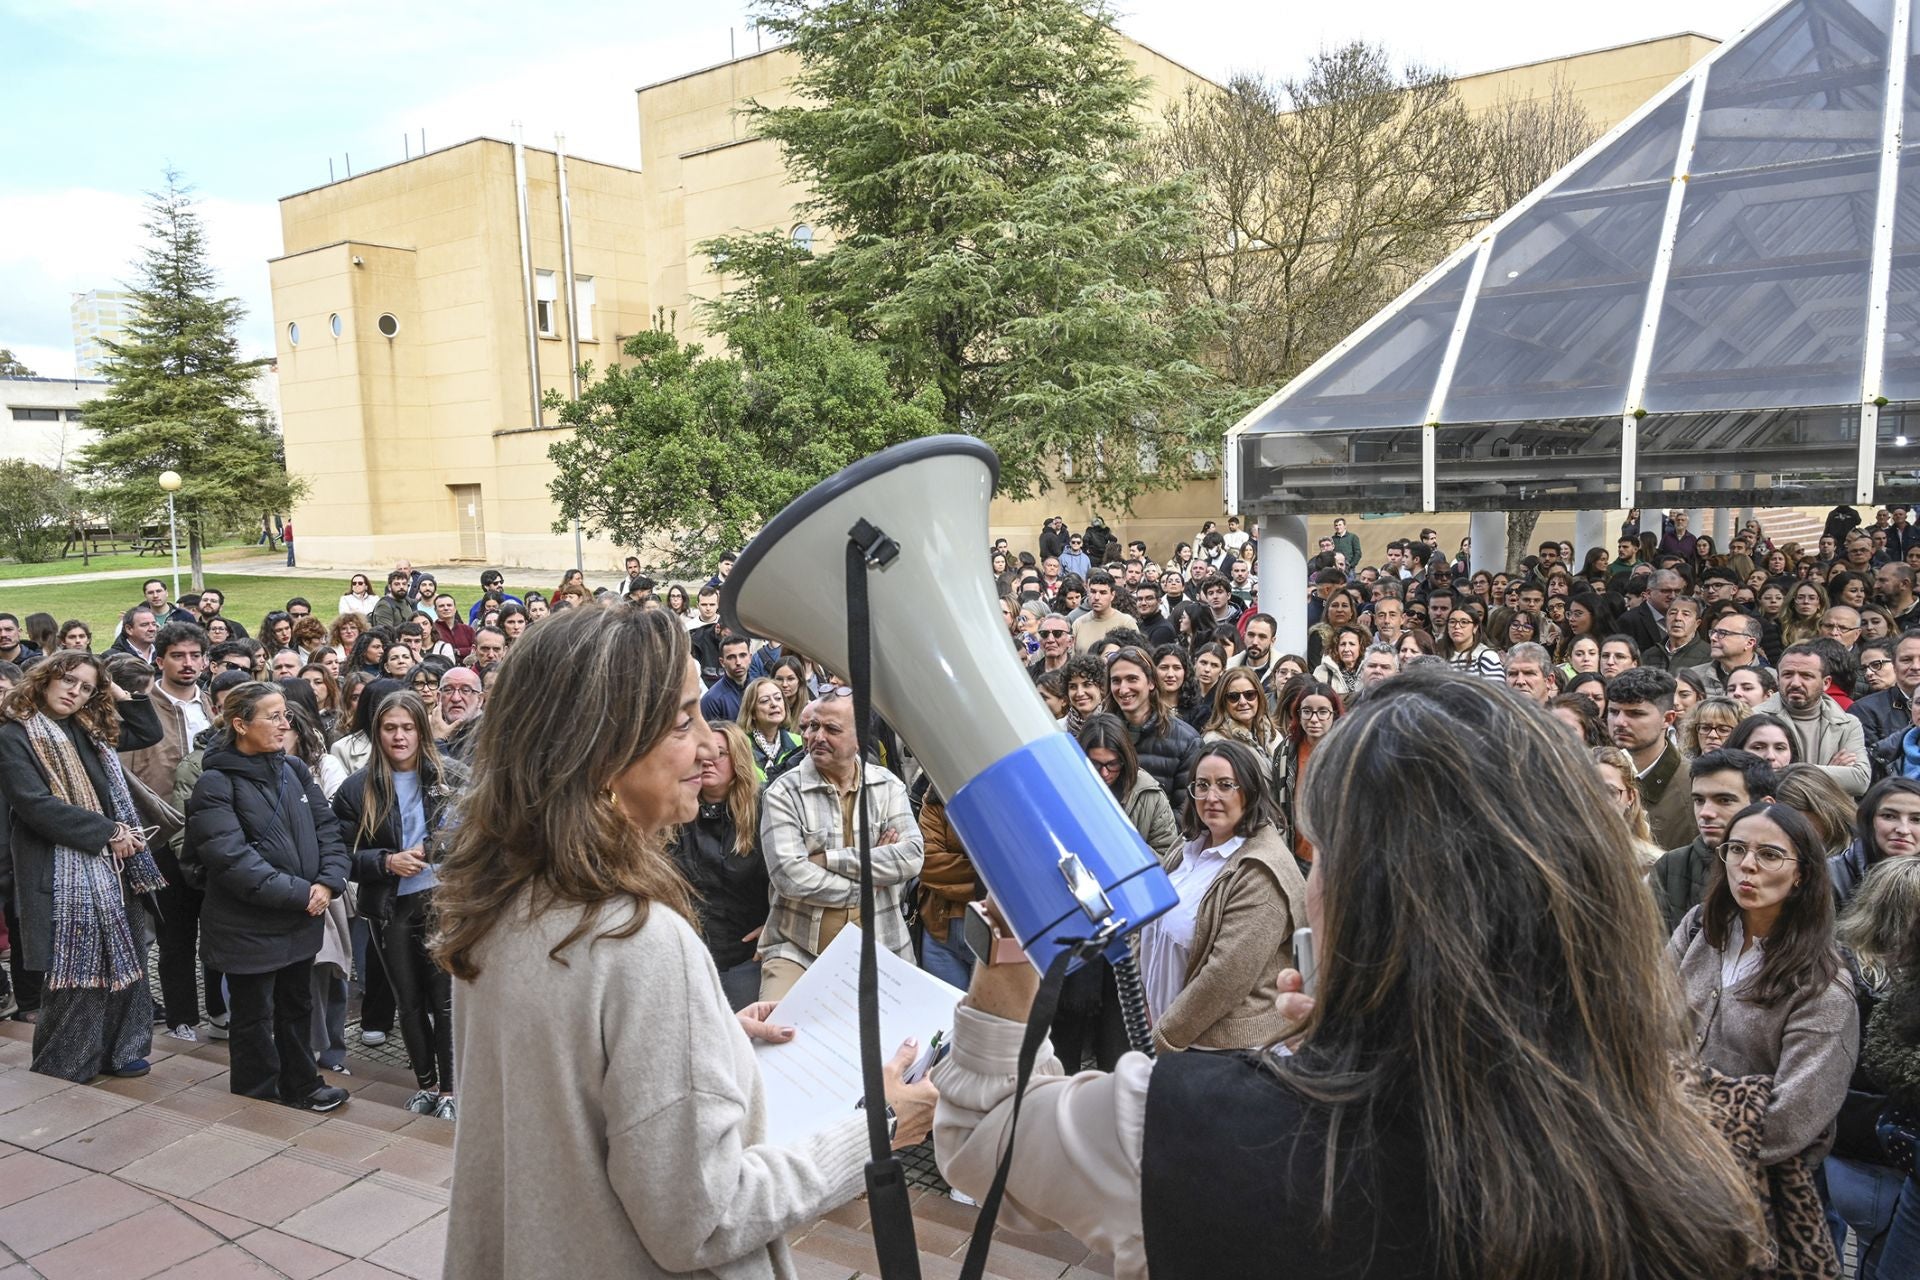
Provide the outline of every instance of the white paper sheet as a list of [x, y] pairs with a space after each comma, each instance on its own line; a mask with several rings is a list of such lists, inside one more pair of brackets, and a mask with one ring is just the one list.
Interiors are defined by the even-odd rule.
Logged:
[[[767, 1142], [787, 1145], [853, 1112], [862, 1094], [858, 1021], [859, 928], [847, 925], [776, 1007], [770, 1021], [798, 1029], [795, 1038], [786, 1044], [755, 1043], [767, 1107]], [[910, 1036], [918, 1040], [923, 1055], [930, 1049], [935, 1035], [950, 1036], [954, 1009], [964, 993], [881, 947], [877, 949], [880, 1043], [883, 1062]]]

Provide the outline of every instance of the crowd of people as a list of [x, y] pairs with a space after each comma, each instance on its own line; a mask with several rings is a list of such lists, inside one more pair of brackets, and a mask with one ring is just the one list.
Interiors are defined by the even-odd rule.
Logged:
[[[1341, 1230], [1402, 1231], [1422, 1249], [1364, 1274], [1413, 1275], [1437, 1243], [1464, 1259], [1480, 1246], [1463, 1186], [1508, 1193], [1462, 1144], [1514, 1120], [1429, 1078], [1377, 1093], [1395, 1072], [1461, 1070], [1506, 1037], [1535, 1075], [1610, 1075], [1590, 1091], [1683, 1129], [1634, 1202], [1690, 1152], [1697, 1184], [1657, 1212], [1675, 1256], [1727, 1265], [1647, 1274], [1740, 1274], [1721, 1228], [1824, 1265], [1857, 1232], [1865, 1276], [1920, 1275], [1920, 858], [1920, 532], [1902, 506], [1863, 516], [1841, 507], [1814, 546], [1778, 545], [1751, 521], [1720, 550], [1676, 512], [1644, 527], [1634, 510], [1611, 549], [1544, 541], [1512, 571], [1440, 549], [1434, 529], [1369, 556], [1343, 519], [1318, 544], [1305, 600], [1260, 597], [1257, 529], [1231, 517], [1167, 548], [1050, 518], [1032, 547], [986, 547], [1010, 646], [1032, 683], [982, 696], [1042, 698], [1167, 870], [1179, 904], [1133, 936], [1159, 1068], [1129, 1050], [1116, 975], [1100, 960], [1069, 977], [1049, 1037], [1061, 1071], [1035, 1082], [1069, 1148], [1111, 1154], [1114, 1167], [1065, 1169], [1038, 1150], [1011, 1186], [1023, 1217], [1065, 1226], [1114, 1254], [1122, 1274], [1205, 1274], [1153, 1242], [1157, 1173], [1140, 1158], [1148, 1083], [1294, 1040], [1297, 1054], [1272, 1080], [1211, 1080], [1249, 1103], [1281, 1087], [1293, 1108], [1390, 1099], [1375, 1137], [1463, 1180], [1425, 1201], [1398, 1170], [1367, 1164], [1381, 1198]], [[383, 578], [354, 573], [327, 619], [298, 597], [247, 629], [214, 589], [174, 602], [154, 579], [101, 646], [85, 623], [0, 613], [0, 815], [13, 1017], [36, 1022], [33, 1069], [77, 1080], [145, 1072], [153, 1035], [230, 1038], [233, 1090], [323, 1112], [344, 1104], [351, 1005], [369, 1045], [398, 1031], [419, 1084], [408, 1109], [462, 1121], [461, 1220], [501, 1219], [528, 1083], [629, 1036], [659, 1077], [558, 1093], [535, 1106], [547, 1130], [618, 1147], [654, 1177], [682, 1184], [702, 1154], [738, 1157], [757, 1121], [717, 1118], [695, 1095], [755, 1096], [747, 1037], [778, 1039], [777, 1002], [846, 925], [971, 994], [939, 1083], [939, 1155], [957, 1187], [991, 1174], [1029, 988], [971, 954], [961, 918], [986, 893], [910, 743], [877, 718], [863, 737], [842, 675], [790, 648], [732, 633], [718, 613], [730, 555], [703, 581], [659, 582], [631, 557], [619, 582], [596, 590], [570, 571], [551, 593], [510, 594], [492, 569], [469, 599], [403, 561]], [[785, 1248], [764, 1226], [801, 1221], [857, 1189], [861, 1130], [827, 1134], [738, 1215], [685, 1191], [732, 1226], [696, 1241], [666, 1207], [638, 1208], [651, 1181], [614, 1190], [639, 1253], [664, 1272]], [[632, 1257], [558, 1223], [514, 1237], [502, 1220], [449, 1247], [477, 1275], [575, 1256], [585, 1274]], [[629, 951], [550, 971], [616, 899], [634, 902]], [[888, 1079], [903, 1143], [934, 1124], [934, 1086], [901, 1084]], [[657, 980], [691, 945], [709, 970], [720, 1020], [685, 1014], [705, 983]], [[1595, 1152], [1646, 1158], [1645, 1145], [1613, 1118], [1581, 1113]], [[1293, 934], [1310, 923], [1325, 940], [1317, 1000], [1300, 992]], [[861, 919], [857, 835], [862, 807], [873, 832], [874, 919]], [[1608, 965], [1621, 966], [1636, 1012], [1582, 986]], [[1770, 1184], [1767, 1223], [1720, 1193], [1757, 1178]], [[1517, 1079], [1513, 1105], [1569, 1105], [1537, 1079]], [[1548, 1228], [1529, 1219], [1501, 1236], [1524, 1254]], [[1567, 1229], [1593, 1242], [1628, 1228], [1596, 1218]], [[1422, 1106], [1460, 1109], [1459, 1131], [1419, 1120]], [[1345, 1141], [1320, 1131], [1315, 1162]]]

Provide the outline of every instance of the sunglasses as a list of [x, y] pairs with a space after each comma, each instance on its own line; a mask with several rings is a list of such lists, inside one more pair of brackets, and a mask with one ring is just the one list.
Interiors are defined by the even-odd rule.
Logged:
[[1232, 702], [1257, 702], [1258, 694], [1251, 690], [1233, 690], [1224, 695], [1226, 700]]

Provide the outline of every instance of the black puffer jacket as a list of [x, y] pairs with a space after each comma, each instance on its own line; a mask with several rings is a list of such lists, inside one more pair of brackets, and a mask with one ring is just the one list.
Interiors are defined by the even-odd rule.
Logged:
[[1136, 751], [1139, 766], [1154, 778], [1169, 797], [1183, 796], [1186, 785], [1190, 781], [1194, 758], [1201, 744], [1200, 734], [1192, 725], [1177, 717], [1167, 717], [1156, 712], [1142, 726], [1128, 725], [1128, 732]]
[[770, 880], [766, 862], [757, 847], [744, 856], [736, 853], [736, 828], [728, 805], [701, 803], [695, 820], [678, 828], [671, 854], [694, 891], [702, 931], [717, 968], [728, 969], [751, 959], [756, 944], [744, 941], [745, 935], [763, 926], [768, 917]]
[[205, 962], [226, 973], [253, 974], [273, 972], [317, 955], [321, 945], [324, 917], [305, 914], [312, 885], [321, 884], [337, 895], [345, 890], [349, 859], [327, 798], [302, 762], [279, 753], [247, 755], [225, 746], [207, 751], [203, 772], [188, 803], [186, 845], [209, 870], [208, 883], [200, 921]]
[[[351, 878], [360, 885], [355, 913], [377, 923], [390, 919], [399, 878], [387, 870], [386, 858], [405, 847], [399, 806], [389, 803], [383, 822], [370, 837], [361, 835], [368, 769], [363, 768], [349, 776], [335, 792], [331, 806], [351, 858]], [[451, 829], [451, 815], [458, 794], [465, 786], [470, 775], [464, 765], [443, 756], [439, 773], [422, 762], [421, 779], [428, 834], [425, 851], [428, 862], [438, 863], [446, 851], [435, 835]]]

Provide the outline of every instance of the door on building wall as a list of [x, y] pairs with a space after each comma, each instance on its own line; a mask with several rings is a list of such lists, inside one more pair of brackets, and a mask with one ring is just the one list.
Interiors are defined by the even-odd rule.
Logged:
[[481, 486], [477, 485], [450, 485], [456, 509], [456, 521], [459, 537], [459, 554], [461, 559], [484, 560], [486, 556], [484, 521]]

